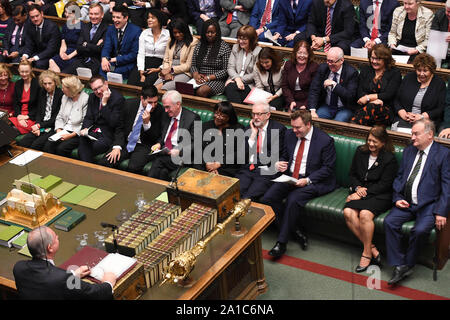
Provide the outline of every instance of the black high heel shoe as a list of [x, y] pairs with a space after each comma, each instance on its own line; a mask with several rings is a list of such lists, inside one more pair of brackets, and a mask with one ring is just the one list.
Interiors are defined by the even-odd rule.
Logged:
[[[371, 260], [371, 264], [376, 265], [380, 267], [382, 266], [381, 259], [381, 254], [380, 251], [377, 257], [372, 256]], [[376, 248], [375, 244], [374, 246], [373, 244], [371, 248]]]
[[367, 266], [363, 267], [359, 265], [356, 267], [355, 272], [360, 273], [365, 272], [370, 265], [372, 264], [372, 259], [374, 258], [365, 257], [367, 256], [362, 255], [362, 258], [364, 258], [368, 260], [370, 260], [370, 262]]

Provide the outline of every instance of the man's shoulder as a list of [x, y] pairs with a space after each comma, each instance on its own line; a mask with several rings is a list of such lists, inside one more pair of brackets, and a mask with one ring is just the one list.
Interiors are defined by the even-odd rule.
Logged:
[[284, 130], [286, 129], [285, 125], [284, 125], [281, 123], [275, 120], [271, 119], [269, 119], [269, 121], [268, 128], [275, 129], [279, 129]]

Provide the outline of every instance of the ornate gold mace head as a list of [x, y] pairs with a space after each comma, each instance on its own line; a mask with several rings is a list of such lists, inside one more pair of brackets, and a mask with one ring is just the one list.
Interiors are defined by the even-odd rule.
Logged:
[[204, 240], [199, 242], [190, 250], [184, 252], [177, 256], [176, 258], [169, 262], [164, 279], [161, 283], [160, 286], [167, 282], [176, 284], [186, 279], [194, 267], [198, 256], [203, 252], [208, 242], [209, 242], [219, 233], [223, 233], [227, 224], [234, 219], [245, 216], [251, 204], [251, 199], [243, 199], [236, 204], [231, 211], [227, 219], [221, 223], [217, 224], [213, 232]]

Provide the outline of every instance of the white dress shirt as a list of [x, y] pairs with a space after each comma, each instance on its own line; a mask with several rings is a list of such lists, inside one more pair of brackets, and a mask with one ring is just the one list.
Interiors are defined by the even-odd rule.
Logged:
[[161, 33], [157, 41], [155, 42], [151, 27], [144, 30], [141, 34], [139, 38], [139, 47], [137, 59], [137, 64], [138, 70], [143, 71], [145, 70], [145, 57], [154, 57], [163, 59], [165, 52], [167, 46], [170, 40], [170, 32], [166, 29], [162, 29]]
[[[306, 172], [307, 159], [311, 142], [311, 140], [314, 128], [312, 125], [311, 128], [307, 135], [305, 137], [305, 143], [303, 153], [302, 160], [300, 165], [299, 176], [305, 176]], [[290, 167], [290, 169], [291, 175], [294, 171], [296, 159], [296, 156], [301, 143], [301, 139], [298, 139], [296, 146], [294, 150], [294, 157]]]
[[[417, 205], [418, 203], [418, 196], [417, 192], [419, 183], [420, 182], [424, 166], [427, 160], [428, 155], [431, 147], [434, 142], [432, 142], [424, 151], [424, 153], [422, 157], [421, 166], [419, 171], [413, 183], [411, 193], [411, 199], [413, 204]], [[413, 165], [409, 174], [408, 176], [408, 180], [418, 160], [420, 155], [420, 151], [418, 151], [415, 158]]]
[[165, 142], [172, 126], [175, 118], [177, 119], [177, 128], [173, 134], [171, 140], [173, 148], [174, 147], [178, 145], [178, 133], [180, 124], [180, 120], [182, 111], [180, 111], [180, 112], [176, 117], [171, 119], [170, 123], [167, 129], [167, 131], [164, 138], [164, 142]]

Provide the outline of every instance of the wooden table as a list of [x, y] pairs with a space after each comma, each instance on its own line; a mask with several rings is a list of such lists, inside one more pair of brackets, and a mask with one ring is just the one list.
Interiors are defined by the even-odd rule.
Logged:
[[[191, 274], [196, 281], [191, 288], [183, 288], [170, 284], [151, 288], [143, 295], [142, 299], [253, 299], [267, 290], [262, 259], [261, 234], [274, 219], [274, 213], [270, 207], [252, 203], [251, 212], [241, 219], [241, 225], [249, 231], [243, 237], [234, 237], [229, 233], [233, 225], [229, 225], [224, 235], [219, 235], [213, 239], [203, 253], [199, 256], [196, 266]], [[67, 182], [92, 186], [117, 193], [117, 195], [97, 210], [92, 210], [81, 206], [67, 204], [75, 210], [85, 212], [87, 218], [68, 233], [51, 227], [59, 235], [60, 247], [55, 259], [55, 264], [60, 265], [75, 253], [78, 243], [75, 236], [86, 232], [89, 236], [89, 245], [94, 245], [94, 231], [101, 230], [100, 221], [118, 224], [115, 218], [123, 208], [133, 213], [137, 190], [143, 190], [147, 200], [153, 199], [165, 190], [167, 183], [163, 181], [62, 157], [43, 153], [44, 155], [33, 161], [26, 167], [21, 167], [5, 162], [0, 167], [0, 192], [10, 192], [13, 181], [33, 172], [44, 177], [50, 174], [58, 176]], [[17, 253], [16, 249], [10, 250], [5, 247], [0, 247], [0, 287], [3, 297], [14, 297], [15, 285], [12, 270], [16, 262], [27, 258]], [[14, 153], [18, 153], [21, 149], [16, 149]]]

